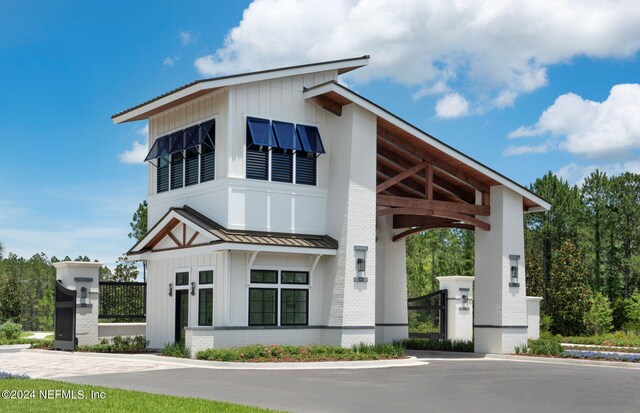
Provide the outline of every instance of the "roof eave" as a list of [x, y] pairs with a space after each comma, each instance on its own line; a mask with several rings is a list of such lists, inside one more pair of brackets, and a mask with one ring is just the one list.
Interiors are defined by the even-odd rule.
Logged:
[[199, 80], [186, 85], [175, 90], [116, 114], [112, 116], [113, 123], [119, 124], [135, 120], [146, 119], [149, 112], [175, 101], [203, 91], [241, 84], [292, 76], [335, 70], [340, 74], [348, 72], [367, 65], [369, 61], [369, 55], [360, 57], [280, 68], [216, 78]]
[[537, 207], [530, 207], [527, 212], [532, 212], [545, 211], [551, 209], [551, 204], [519, 184], [444, 143], [400, 118], [383, 108], [334, 81], [330, 81], [305, 90], [302, 95], [306, 100], [330, 92], [334, 92], [348, 99], [352, 102], [358, 105], [428, 143], [448, 155], [456, 158], [473, 168], [480, 171], [484, 174], [529, 200], [537, 204]]

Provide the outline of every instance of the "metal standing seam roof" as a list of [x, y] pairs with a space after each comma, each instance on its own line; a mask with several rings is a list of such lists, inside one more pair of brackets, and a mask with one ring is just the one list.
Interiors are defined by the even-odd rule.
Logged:
[[169, 212], [174, 211], [179, 215], [205, 229], [221, 240], [215, 243], [229, 243], [263, 245], [294, 247], [313, 248], [338, 249], [338, 241], [327, 235], [292, 234], [286, 233], [276, 233], [259, 231], [229, 230], [190, 207], [186, 206], [171, 208]]

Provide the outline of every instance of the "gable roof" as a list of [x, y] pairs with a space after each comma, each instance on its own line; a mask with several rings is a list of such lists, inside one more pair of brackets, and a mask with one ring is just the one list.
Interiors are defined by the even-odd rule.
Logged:
[[450, 163], [454, 163], [465, 169], [468, 174], [477, 173], [482, 177], [487, 186], [504, 185], [524, 197], [526, 211], [533, 212], [547, 210], [551, 207], [550, 203], [521, 185], [474, 159], [466, 155], [383, 108], [335, 81], [329, 81], [306, 89], [303, 93], [304, 98], [309, 99], [322, 96], [330, 101], [333, 107], [326, 107], [328, 111], [333, 111], [336, 106], [340, 108], [345, 105], [353, 103], [358, 105], [378, 116], [378, 124], [390, 129], [394, 129], [406, 139], [410, 139], [412, 144], [416, 147], [423, 146], [428, 147], [429, 152], [438, 153], [440, 157]]
[[[182, 222], [194, 228], [210, 241], [205, 245], [222, 247], [215, 249], [245, 249], [240, 245], [248, 245], [268, 247], [280, 247], [327, 250], [336, 250], [339, 242], [327, 235], [290, 234], [259, 231], [235, 230], [229, 230], [192, 208], [186, 205], [182, 207], [173, 207], [149, 230], [145, 236], [128, 251], [126, 255], [138, 255], [149, 252], [153, 252], [155, 247], [165, 238], [178, 223]], [[204, 246], [201, 244], [193, 246]], [[187, 244], [184, 248], [189, 248]]]
[[342, 74], [369, 64], [369, 55], [365, 56], [316, 63], [292, 66], [213, 78], [201, 79], [184, 85], [111, 116], [113, 122], [117, 124], [132, 121], [146, 119], [150, 116], [168, 109], [173, 106], [180, 104], [216, 90], [228, 86], [238, 84], [297, 75], [321, 72], [331, 70], [337, 70], [338, 74]]

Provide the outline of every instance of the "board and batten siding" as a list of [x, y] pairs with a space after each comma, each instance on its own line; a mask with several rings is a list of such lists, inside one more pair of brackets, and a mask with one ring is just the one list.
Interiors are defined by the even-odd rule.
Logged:
[[[150, 348], [162, 348], [165, 344], [174, 342], [175, 332], [175, 272], [187, 270], [191, 273], [189, 282], [194, 281], [198, 285], [198, 269], [214, 269], [214, 306], [213, 310], [214, 316], [214, 324], [221, 325], [224, 321], [224, 304], [227, 300], [225, 296], [226, 279], [224, 270], [226, 252], [216, 252], [208, 254], [161, 259], [153, 259], [148, 262], [147, 289], [147, 307], [146, 330], [147, 340], [150, 340]], [[198, 294], [189, 296], [189, 325], [196, 326], [198, 321]], [[169, 296], [169, 283], [174, 285], [174, 294]]]

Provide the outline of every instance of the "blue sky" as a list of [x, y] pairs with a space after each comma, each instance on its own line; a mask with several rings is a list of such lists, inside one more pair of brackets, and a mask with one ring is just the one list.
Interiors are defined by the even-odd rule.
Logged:
[[526, 186], [551, 169], [574, 183], [597, 166], [614, 174], [629, 170], [640, 173], [640, 96], [638, 51], [640, 47], [640, 8], [632, 2], [620, 1], [602, 7], [599, 2], [563, 0], [538, 7], [537, 2], [479, 1], [466, 6], [448, 2], [308, 0], [270, 0], [222, 2], [38, 2], [5, 0], [0, 5], [0, 141], [5, 150], [0, 171], [0, 238], [7, 250], [26, 256], [43, 251], [50, 256], [85, 255], [111, 263], [131, 246], [129, 223], [138, 203], [146, 196], [146, 166], [136, 162], [135, 144], [146, 144], [145, 122], [113, 126], [110, 115], [197, 78], [370, 54], [371, 64], [343, 80], [348, 86], [451, 145]]

